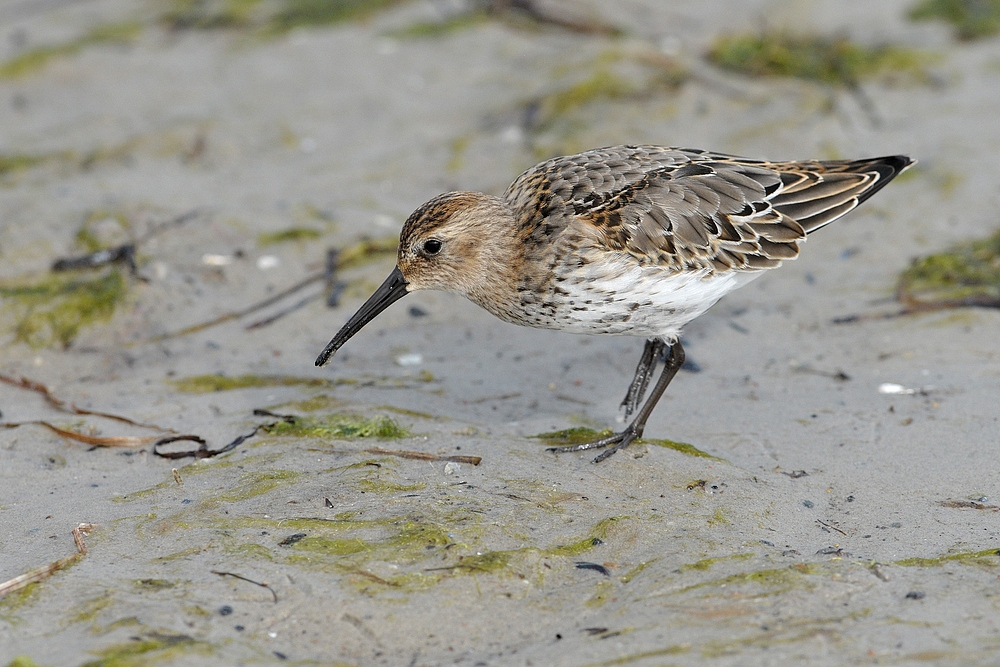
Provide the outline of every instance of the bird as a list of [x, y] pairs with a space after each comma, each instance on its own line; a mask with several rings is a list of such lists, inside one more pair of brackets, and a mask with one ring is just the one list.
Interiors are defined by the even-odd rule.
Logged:
[[807, 235], [839, 219], [880, 190], [915, 161], [902, 155], [850, 160], [768, 161], [703, 150], [626, 144], [545, 160], [519, 175], [501, 196], [459, 190], [438, 195], [415, 210], [402, 225], [395, 269], [339, 331], [316, 359], [316, 366], [324, 366], [343, 344], [395, 301], [412, 292], [431, 288], [461, 294], [498, 318], [514, 324], [574, 333], [644, 337], [645, 347], [622, 405], [626, 419], [639, 407], [657, 364], [664, 367], [645, 402], [624, 430], [588, 443], [549, 449], [558, 452], [604, 449], [593, 461], [598, 464], [642, 436], [649, 416], [686, 358], [679, 336], [683, 326], [703, 313], [725, 295], [798, 255]]

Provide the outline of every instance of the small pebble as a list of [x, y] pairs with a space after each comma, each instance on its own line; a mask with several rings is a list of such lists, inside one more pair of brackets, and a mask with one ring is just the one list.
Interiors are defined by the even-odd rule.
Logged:
[[419, 353], [408, 353], [397, 356], [395, 360], [398, 365], [403, 366], [415, 366], [423, 363], [423, 356]]
[[278, 257], [271, 255], [263, 255], [256, 260], [256, 265], [259, 270], [268, 270], [276, 267], [281, 263]]
[[202, 264], [209, 266], [224, 266], [228, 265], [232, 262], [232, 258], [230, 256], [217, 254], [211, 254], [205, 253], [201, 257]]
[[229, 605], [225, 605], [219, 608], [219, 614], [223, 616], [227, 616], [233, 613], [233, 608]]

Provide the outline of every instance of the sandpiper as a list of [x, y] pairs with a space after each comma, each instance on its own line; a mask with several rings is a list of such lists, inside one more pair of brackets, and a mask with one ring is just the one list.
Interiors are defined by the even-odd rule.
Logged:
[[578, 333], [641, 336], [648, 340], [622, 405], [627, 418], [641, 402], [656, 363], [662, 359], [665, 368], [633, 421], [622, 431], [591, 443], [551, 449], [557, 453], [607, 447], [593, 462], [600, 462], [640, 437], [654, 407], [685, 359], [679, 336], [682, 326], [701, 314], [729, 292], [799, 254], [799, 244], [809, 234], [850, 212], [914, 162], [902, 155], [856, 160], [765, 161], [700, 150], [649, 146], [616, 146], [550, 159], [523, 172], [500, 197], [473, 192], [449, 192], [433, 198], [413, 212], [402, 227], [396, 268], [322, 351], [315, 363], [322, 367], [345, 342], [392, 303], [414, 290], [435, 289], [460, 293], [499, 318], [520, 325]]

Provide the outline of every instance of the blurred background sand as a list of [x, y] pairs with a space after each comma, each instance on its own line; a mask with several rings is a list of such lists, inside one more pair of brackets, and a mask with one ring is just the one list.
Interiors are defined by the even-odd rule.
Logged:
[[[70, 530], [94, 522], [85, 558], [0, 602], [0, 665], [281, 664], [335, 665], [992, 664], [998, 651], [998, 349], [996, 309], [945, 308], [888, 319], [877, 315], [944, 302], [997, 302], [1000, 139], [1000, 11], [993, 2], [838, 1], [340, 0], [4, 0], [0, 5], [0, 374], [44, 383], [61, 401], [204, 438], [215, 449], [277, 418], [251, 414], [258, 407], [299, 420], [263, 431], [216, 458], [164, 459], [151, 450], [159, 431], [59, 409], [36, 391], [0, 383], [2, 422], [23, 425], [0, 432], [0, 581], [75, 552]], [[410, 210], [443, 190], [501, 192], [518, 173], [545, 157], [620, 143], [687, 146], [771, 159], [842, 158], [905, 153], [921, 163], [851, 215], [810, 238], [801, 257], [731, 295], [686, 329], [685, 345], [694, 366], [676, 378], [645, 430], [650, 439], [595, 467], [587, 454], [551, 456], [540, 433], [612, 427], [642, 344], [630, 338], [592, 338], [507, 326], [452, 294], [409, 295], [353, 339], [326, 369], [311, 365], [323, 345], [393, 267], [395, 237]], [[56, 273], [52, 263], [105, 249], [119, 261]], [[965, 23], [915, 17], [964, 5], [974, 10]], [[328, 248], [341, 251], [335, 286], [324, 282]], [[244, 311], [303, 282], [307, 285], [259, 310]], [[31, 421], [40, 420], [82, 436], [73, 441]], [[400, 458], [383, 450], [422, 451], [429, 459]]]

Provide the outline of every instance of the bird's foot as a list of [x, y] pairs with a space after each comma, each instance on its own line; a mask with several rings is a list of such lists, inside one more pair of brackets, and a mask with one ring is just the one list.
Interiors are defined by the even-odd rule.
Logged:
[[593, 463], [599, 463], [613, 455], [618, 451], [627, 447], [634, 441], [640, 437], [640, 432], [631, 425], [625, 430], [595, 441], [573, 445], [547, 448], [546, 452], [565, 453], [594, 449], [609, 448], [593, 459]]

